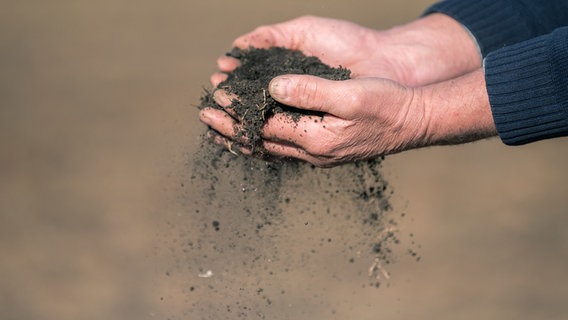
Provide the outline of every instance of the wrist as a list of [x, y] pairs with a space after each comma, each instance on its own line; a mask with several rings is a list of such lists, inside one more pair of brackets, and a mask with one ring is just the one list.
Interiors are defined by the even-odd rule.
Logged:
[[424, 109], [426, 125], [424, 145], [436, 145], [459, 144], [490, 137], [497, 134], [495, 126], [485, 83], [485, 78], [482, 68], [454, 79], [415, 89], [421, 93], [417, 94], [420, 98], [415, 107]]
[[401, 79], [405, 79], [406, 84], [412, 86], [419, 86], [446, 80], [468, 73], [480, 67], [482, 60], [476, 40], [467, 29], [454, 19], [446, 15], [438, 13], [434, 13], [404, 25], [395, 27], [383, 33], [384, 41], [391, 44], [386, 47], [398, 51], [392, 54], [402, 66], [406, 64], [406, 68], [399, 68], [406, 73], [401, 75]]

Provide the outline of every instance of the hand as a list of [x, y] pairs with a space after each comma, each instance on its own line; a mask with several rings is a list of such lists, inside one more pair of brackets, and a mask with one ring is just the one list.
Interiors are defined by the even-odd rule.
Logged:
[[[304, 119], [294, 127], [278, 116], [268, 120], [263, 133], [266, 140], [265, 147], [271, 152], [280, 156], [300, 158], [321, 166], [329, 166], [427, 145], [470, 141], [477, 137], [492, 135], [492, 122], [488, 105], [484, 105], [480, 114], [466, 114], [467, 118], [484, 117], [489, 113], [489, 123], [483, 122], [482, 129], [465, 122], [460, 130], [453, 132], [454, 127], [441, 125], [438, 132], [429, 127], [427, 118], [431, 112], [423, 101], [418, 104], [417, 93], [428, 91], [419, 86], [450, 79], [480, 68], [481, 61], [475, 41], [458, 22], [442, 14], [433, 14], [414, 22], [385, 31], [377, 31], [344, 21], [312, 17], [304, 17], [276, 25], [259, 27], [254, 31], [235, 40], [234, 45], [242, 48], [279, 46], [300, 50], [309, 55], [315, 55], [328, 64], [334, 66], [341, 65], [351, 70], [353, 80], [333, 84], [322, 79], [298, 82], [306, 88], [290, 92], [286, 100], [272, 96], [281, 102], [299, 108], [324, 111], [328, 113], [319, 124]], [[215, 143], [223, 144], [232, 151], [235, 129], [240, 123], [227, 113], [214, 109], [203, 109], [200, 114], [201, 120], [222, 135], [214, 138]], [[221, 71], [210, 78], [215, 87], [226, 78], [226, 74], [239, 66], [239, 60], [229, 57], [222, 57], [217, 61]], [[220, 106], [225, 107], [236, 97], [227, 95], [221, 90], [216, 90], [215, 98]], [[447, 100], [438, 101], [440, 106], [445, 105], [454, 97], [446, 94], [460, 88], [449, 86], [441, 91]], [[328, 140], [321, 149], [314, 149], [315, 142], [320, 140], [320, 136], [327, 136]], [[318, 89], [317, 94], [308, 90], [311, 86]], [[250, 154], [251, 150], [240, 148], [241, 152]], [[466, 91], [458, 93], [465, 97], [470, 93]], [[410, 96], [414, 102], [407, 104]], [[456, 105], [463, 105], [462, 101], [457, 101]], [[323, 100], [318, 102], [314, 95]], [[444, 120], [443, 112], [440, 118]]]
[[[428, 120], [422, 108], [416, 108], [414, 101], [414, 89], [405, 87], [389, 80], [378, 78], [366, 78], [343, 81], [332, 81], [313, 76], [288, 75], [275, 78], [271, 83], [269, 89], [272, 97], [282, 103], [307, 110], [322, 113], [323, 116], [302, 116], [296, 124], [286, 114], [278, 114], [268, 119], [263, 129], [264, 147], [268, 153], [280, 157], [298, 158], [323, 167], [364, 159], [408, 149], [421, 143], [427, 130]], [[215, 136], [215, 142], [223, 144], [230, 150], [234, 151], [233, 141], [237, 140], [240, 145], [246, 145], [246, 141], [238, 141], [234, 128], [239, 126], [238, 121], [221, 110], [213, 110], [202, 114], [201, 120], [223, 136]], [[250, 154], [251, 150], [240, 147], [239, 152]], [[229, 100], [221, 98], [223, 104], [230, 104]]]
[[[483, 70], [479, 69], [473, 72], [452, 80], [418, 88], [406, 87], [390, 80], [378, 78], [367, 78], [342, 81], [332, 81], [305, 75], [287, 75], [274, 78], [269, 87], [271, 96], [282, 103], [302, 109], [323, 112], [323, 117], [305, 116], [293, 124], [287, 116], [280, 114], [268, 119], [263, 131], [264, 146], [272, 155], [302, 159], [318, 166], [327, 167], [349, 162], [385, 155], [425, 146], [464, 143], [492, 136], [496, 134], [485, 85]], [[223, 111], [202, 114], [202, 121], [224, 135], [230, 137], [237, 122]], [[230, 147], [230, 139], [218, 135], [215, 141]], [[251, 152], [246, 149], [242, 149], [246, 154]]]
[[326, 167], [366, 159], [410, 149], [427, 143], [429, 122], [429, 113], [418, 103], [417, 90], [403, 86], [390, 80], [379, 78], [366, 78], [343, 81], [332, 81], [310, 76], [298, 76], [288, 75], [275, 78], [270, 85], [271, 96], [282, 103], [304, 109], [323, 113], [323, 117], [315, 116], [304, 116], [296, 123], [292, 123], [286, 115], [277, 115], [269, 120], [262, 131], [265, 138], [264, 146], [268, 152], [276, 156], [298, 158], [309, 162], [317, 166]]
[[[282, 23], [268, 26], [262, 26], [249, 33], [234, 40], [233, 46], [245, 49], [251, 46], [263, 48], [278, 46], [302, 51], [304, 54], [319, 57], [324, 63], [336, 67], [340, 65], [351, 70], [353, 78], [370, 77], [387, 78], [408, 86], [419, 86], [453, 78], [479, 68], [481, 61], [475, 41], [459, 23], [444, 14], [432, 14], [413, 22], [384, 31], [380, 31], [364, 27], [350, 22], [326, 18], [307, 16]], [[218, 59], [218, 66], [221, 72], [214, 74], [210, 80], [215, 87], [226, 78], [226, 73], [231, 72], [239, 65], [239, 60], [224, 56]]]

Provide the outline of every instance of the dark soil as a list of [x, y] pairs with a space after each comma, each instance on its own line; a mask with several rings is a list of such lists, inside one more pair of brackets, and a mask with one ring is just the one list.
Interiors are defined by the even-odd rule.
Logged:
[[[341, 67], [334, 68], [322, 63], [317, 57], [307, 57], [300, 52], [277, 47], [267, 49], [251, 48], [247, 50], [235, 48], [227, 55], [241, 60], [241, 65], [228, 75], [228, 79], [220, 84], [219, 88], [238, 96], [229, 108], [233, 111], [237, 119], [243, 126], [243, 130], [236, 132], [237, 137], [243, 137], [246, 142], [246, 146], [258, 153], [263, 153], [260, 133], [262, 126], [268, 118], [278, 113], [284, 113], [290, 116], [292, 120], [296, 120], [303, 115], [309, 115], [320, 116], [316, 113], [307, 113], [282, 104], [274, 100], [270, 95], [268, 91], [269, 82], [276, 76], [286, 74], [303, 74], [314, 75], [331, 80], [346, 80], [350, 78], [350, 70]], [[201, 108], [210, 107], [223, 109], [214, 102], [211, 92], [206, 92], [201, 102]]]
[[[352, 270], [363, 288], [375, 288], [388, 281], [389, 266], [395, 259], [393, 246], [399, 243], [397, 222], [391, 216], [393, 212], [389, 201], [392, 191], [381, 172], [382, 158], [348, 164], [329, 169], [321, 169], [304, 162], [282, 161], [266, 161], [266, 157], [242, 156], [213, 144], [203, 134], [200, 147], [190, 158], [191, 178], [180, 182], [185, 193], [181, 198], [187, 211], [187, 218], [189, 226], [201, 226], [198, 232], [187, 232], [179, 225], [182, 239], [178, 240], [182, 254], [176, 257], [180, 274], [189, 272], [188, 297], [191, 302], [191, 314], [210, 315], [208, 319], [232, 318], [289, 319], [277, 310], [290, 310], [287, 306], [296, 301], [295, 285], [289, 281], [290, 274], [308, 274], [327, 283], [337, 282], [335, 266], [345, 272]], [[247, 139], [258, 155], [261, 141], [259, 132], [267, 118], [284, 111], [293, 120], [302, 115], [295, 109], [276, 103], [267, 92], [268, 83], [276, 75], [294, 73], [315, 75], [336, 80], [348, 79], [350, 71], [343, 68], [332, 68], [321, 63], [317, 58], [304, 56], [300, 52], [274, 48], [269, 50], [255, 49], [244, 51], [236, 49], [228, 54], [241, 60], [241, 66], [232, 72], [220, 87], [240, 97], [231, 106], [246, 129], [236, 134]], [[202, 98], [201, 107], [219, 108], [208, 91]], [[325, 302], [326, 298], [321, 301], [305, 301], [306, 305]], [[316, 285], [311, 295], [315, 297], [320, 294]], [[207, 277], [209, 269], [213, 276]], [[329, 257], [325, 252], [333, 252]]]

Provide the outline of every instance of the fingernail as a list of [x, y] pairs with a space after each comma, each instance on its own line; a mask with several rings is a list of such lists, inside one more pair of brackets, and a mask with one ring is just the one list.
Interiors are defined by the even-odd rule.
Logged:
[[216, 90], [213, 95], [215, 101], [222, 107], [226, 107], [232, 104], [232, 100], [226, 92], [222, 90]]
[[209, 125], [210, 123], [210, 119], [208, 114], [206, 110], [202, 110], [201, 112], [200, 110], [199, 117], [200, 121], [204, 123], [205, 124]]
[[276, 99], [278, 99], [282, 100], [287, 98], [289, 93], [289, 89], [291, 81], [289, 78], [283, 77], [278, 77], [271, 80], [269, 87], [270, 94]]

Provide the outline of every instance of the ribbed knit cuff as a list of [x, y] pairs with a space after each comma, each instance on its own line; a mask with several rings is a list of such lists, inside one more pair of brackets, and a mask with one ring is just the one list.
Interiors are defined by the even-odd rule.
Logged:
[[485, 74], [489, 98], [495, 123], [500, 137], [505, 144], [518, 145], [549, 138], [568, 135], [568, 27], [555, 30], [552, 34], [542, 36], [498, 50], [489, 54], [485, 60]]
[[452, 0], [446, 0], [433, 5], [424, 12], [424, 15], [437, 12], [445, 14], [452, 17], [463, 25], [470, 31], [477, 41], [481, 52], [484, 57], [490, 52], [508, 45], [520, 42], [527, 39], [527, 35], [531, 36], [531, 30], [526, 21], [526, 17], [522, 17], [523, 12], [514, 9], [511, 1], [501, 0], [482, 0], [474, 1]]

